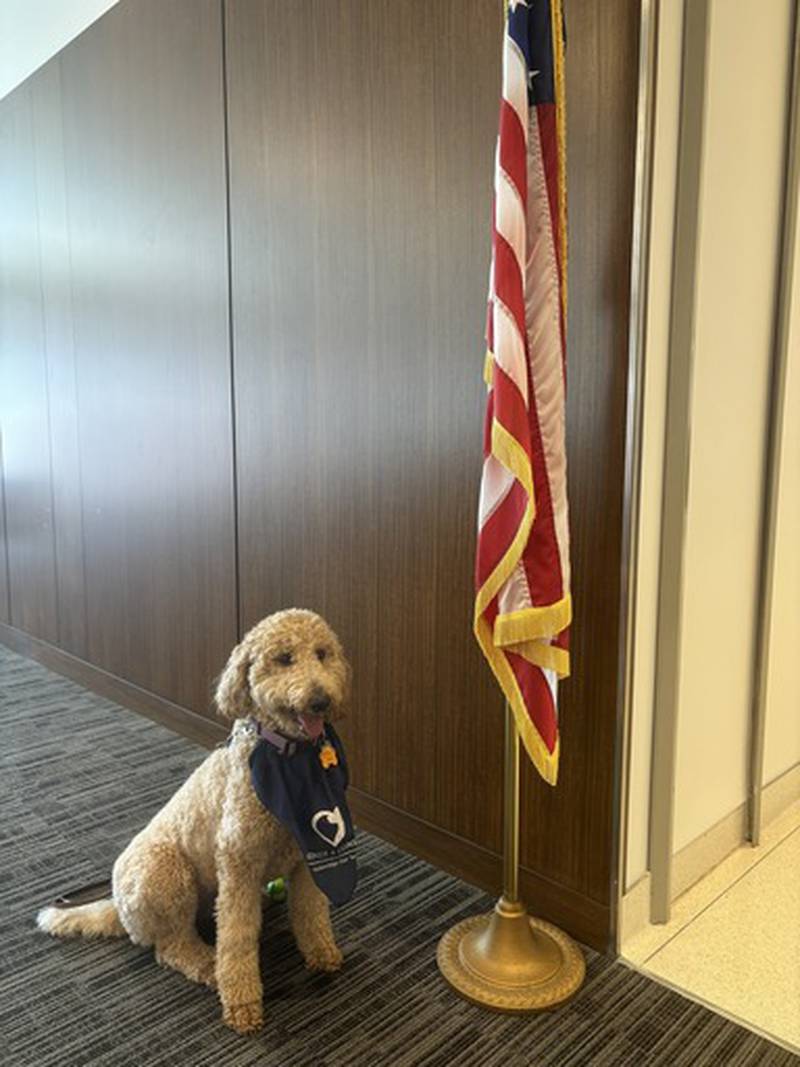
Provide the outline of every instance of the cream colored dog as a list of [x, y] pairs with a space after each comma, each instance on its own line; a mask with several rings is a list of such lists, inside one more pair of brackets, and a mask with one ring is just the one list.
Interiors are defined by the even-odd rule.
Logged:
[[[249, 757], [259, 737], [250, 719], [290, 738], [317, 737], [324, 718], [339, 716], [349, 696], [350, 671], [337, 638], [325, 621], [310, 611], [292, 609], [269, 616], [252, 628], [232, 653], [215, 692], [220, 714], [235, 721], [229, 744], [214, 751], [118, 857], [112, 872], [112, 898], [72, 908], [47, 907], [37, 916], [40, 929], [58, 936], [129, 936], [135, 944], [153, 946], [159, 963], [176, 969], [193, 981], [217, 986], [226, 1024], [240, 1032], [254, 1031], [262, 1025], [262, 991], [258, 946], [261, 923], [262, 887], [269, 879], [289, 874], [289, 916], [295, 938], [309, 970], [333, 972], [343, 963], [331, 928], [327, 897], [316, 887], [292, 835], [262, 806], [251, 785]], [[217, 936], [216, 951], [201, 940], [195, 925], [199, 899], [216, 894]]]

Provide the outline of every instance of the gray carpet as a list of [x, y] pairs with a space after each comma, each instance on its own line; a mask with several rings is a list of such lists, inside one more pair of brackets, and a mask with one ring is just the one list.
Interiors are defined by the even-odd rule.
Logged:
[[215, 995], [156, 965], [150, 953], [125, 941], [59, 942], [39, 934], [34, 925], [35, 911], [60, 891], [105, 877], [116, 854], [204, 756], [204, 750], [0, 647], [0, 787], [3, 807], [0, 828], [0, 1061], [13, 1066], [132, 1065], [331, 1067], [452, 1067], [493, 1067], [668, 1064], [672, 1067], [776, 1067], [800, 1062], [791, 1054], [619, 964], [587, 951], [587, 983], [573, 1002], [555, 1014], [523, 1017], [493, 1015], [460, 1001], [440, 980], [435, 963], [436, 939], [456, 920], [491, 906], [482, 893], [367, 835], [360, 835], [360, 885], [353, 903], [335, 912], [334, 921], [347, 961], [343, 973], [332, 979], [307, 975], [289, 934], [284, 906], [273, 906], [267, 911], [263, 956], [267, 1023], [261, 1035], [243, 1038], [222, 1026]]

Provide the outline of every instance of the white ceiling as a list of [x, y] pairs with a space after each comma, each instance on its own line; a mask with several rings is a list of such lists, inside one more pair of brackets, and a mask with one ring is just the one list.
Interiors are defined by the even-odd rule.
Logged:
[[113, 5], [118, 0], [0, 0], [0, 99], [8, 93]]

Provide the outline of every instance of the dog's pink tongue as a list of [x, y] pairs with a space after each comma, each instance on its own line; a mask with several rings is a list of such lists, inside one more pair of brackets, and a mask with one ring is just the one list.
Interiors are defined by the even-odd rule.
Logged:
[[322, 734], [324, 726], [324, 720], [322, 716], [302, 712], [300, 716], [304, 730], [311, 740], [315, 740]]

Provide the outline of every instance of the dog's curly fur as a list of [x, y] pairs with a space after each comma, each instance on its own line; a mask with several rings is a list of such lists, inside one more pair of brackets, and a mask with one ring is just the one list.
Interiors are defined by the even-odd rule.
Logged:
[[[235, 721], [229, 744], [214, 751], [118, 857], [112, 875], [113, 898], [69, 909], [46, 908], [38, 915], [39, 928], [58, 936], [129, 936], [134, 943], [153, 946], [159, 962], [177, 970], [194, 981], [217, 987], [226, 1024], [240, 1032], [254, 1031], [262, 1025], [262, 991], [258, 949], [261, 921], [262, 885], [271, 878], [289, 874], [289, 922], [308, 969], [332, 973], [343, 963], [331, 926], [327, 899], [315, 884], [291, 834], [260, 803], [250, 782], [249, 757], [258, 738], [250, 719], [291, 738], [304, 738], [303, 716], [321, 714], [334, 719], [342, 713], [350, 693], [350, 671], [338, 639], [323, 619], [310, 611], [293, 609], [270, 615], [252, 628], [232, 653], [215, 692], [220, 714]], [[196, 929], [198, 902], [216, 896], [217, 935], [216, 950], [202, 941]]]

